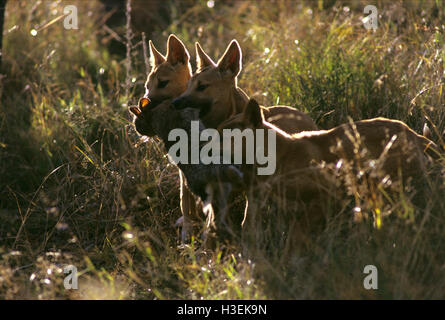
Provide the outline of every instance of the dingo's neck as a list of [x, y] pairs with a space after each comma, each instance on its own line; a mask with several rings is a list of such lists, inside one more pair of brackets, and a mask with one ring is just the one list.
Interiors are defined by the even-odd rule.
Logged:
[[229, 117], [235, 116], [234, 115], [242, 112], [249, 99], [249, 98], [245, 92], [240, 88], [235, 85], [231, 90], [230, 95], [230, 99], [231, 107], [228, 116]]

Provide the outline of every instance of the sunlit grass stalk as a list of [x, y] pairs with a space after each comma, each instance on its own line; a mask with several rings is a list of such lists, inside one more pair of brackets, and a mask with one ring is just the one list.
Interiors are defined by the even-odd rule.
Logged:
[[131, 0], [127, 0], [126, 3], [126, 32], [125, 36], [126, 42], [126, 55], [125, 66], [126, 70], [125, 87], [125, 96], [128, 102], [129, 96], [129, 94], [131, 86], [131, 71], [132, 67], [131, 52], [131, 45], [133, 37], [133, 34], [131, 24], [131, 11], [132, 9], [131, 4]]

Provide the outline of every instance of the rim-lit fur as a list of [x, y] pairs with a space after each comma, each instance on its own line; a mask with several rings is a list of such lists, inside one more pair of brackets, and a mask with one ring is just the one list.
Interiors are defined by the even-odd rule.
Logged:
[[146, 91], [145, 96], [150, 99], [152, 104], [155, 105], [167, 99], [172, 99], [177, 97], [183, 93], [187, 88], [187, 84], [192, 75], [192, 71], [190, 63], [189, 64], [190, 57], [189, 53], [183, 43], [174, 35], [170, 35], [167, 42], [167, 52], [166, 56], [162, 55], [155, 47], [151, 41], [150, 42], [151, 63], [152, 69], [145, 84]]
[[[263, 111], [255, 100], [251, 99], [242, 114], [235, 116], [221, 124], [219, 131], [226, 128], [253, 129], [268, 129], [276, 131], [276, 172], [270, 176], [257, 176], [251, 166], [246, 165], [242, 166], [244, 177], [249, 181], [245, 183], [250, 189], [272, 184], [272, 192], [275, 196], [276, 202], [284, 201], [298, 201], [309, 202], [320, 197], [328, 189], [338, 192], [338, 185], [335, 180], [331, 180], [324, 169], [328, 165], [335, 170], [349, 163], [356, 172], [362, 169], [359, 164], [362, 159], [373, 161], [373, 165], [393, 181], [398, 181], [400, 172], [403, 177], [416, 176], [425, 172], [428, 156], [435, 158], [439, 149], [435, 143], [423, 136], [418, 134], [401, 121], [382, 118], [376, 118], [344, 124], [328, 130], [313, 131], [294, 134], [288, 134], [264, 119]], [[247, 194], [259, 194], [255, 191]], [[249, 203], [255, 200], [249, 198]]]
[[[242, 68], [242, 53], [239, 45], [236, 40], [232, 40], [225, 52], [216, 64], [204, 51], [198, 43], [196, 43], [196, 52], [198, 69], [189, 82], [187, 89], [180, 97], [174, 100], [175, 107], [179, 109], [187, 107], [200, 109], [201, 120], [207, 128], [217, 128], [222, 122], [235, 115], [241, 113], [249, 98], [245, 92], [237, 86], [237, 78]], [[264, 111], [266, 119], [288, 133], [292, 133], [310, 130], [317, 130], [317, 127], [311, 118], [304, 113], [292, 108], [285, 106], [273, 106]]]

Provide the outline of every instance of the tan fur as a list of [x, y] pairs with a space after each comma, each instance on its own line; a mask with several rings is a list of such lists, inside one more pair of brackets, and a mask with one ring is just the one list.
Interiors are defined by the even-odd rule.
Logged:
[[[267, 121], [288, 134], [293, 134], [305, 131], [313, 131], [318, 129], [311, 118], [307, 114], [300, 112], [289, 106], [280, 106], [266, 107], [260, 106], [262, 118], [267, 119]], [[239, 113], [223, 121], [217, 128], [219, 130], [223, 128], [239, 127], [239, 123], [243, 121], [244, 113]]]
[[[289, 134], [263, 119], [262, 111], [256, 102], [252, 98], [247, 105], [242, 115], [237, 115], [223, 123], [218, 129], [235, 128], [270, 129], [276, 131], [276, 172], [270, 176], [257, 176], [250, 166], [243, 166], [242, 171], [252, 188], [271, 185], [273, 195], [290, 200], [309, 201], [318, 197], [324, 191], [336, 183], [328, 179], [319, 165], [323, 164], [334, 165], [349, 162], [359, 171], [359, 158], [374, 159], [377, 166], [381, 164], [381, 169], [394, 180], [398, 180], [399, 168], [404, 176], [414, 175], [425, 172], [426, 157], [425, 151], [434, 156], [437, 147], [433, 142], [423, 136], [416, 133], [401, 121], [380, 118], [358, 121], [351, 124], [344, 124], [329, 130], [324, 130]], [[366, 148], [367, 154], [359, 156]], [[275, 201], [283, 201], [277, 197]]]
[[[186, 90], [188, 82], [192, 75], [192, 70], [189, 61], [190, 56], [186, 48], [180, 40], [173, 34], [169, 36], [167, 43], [167, 52], [166, 56], [162, 55], [155, 47], [150, 40], [150, 48], [152, 69], [148, 77], [145, 85], [146, 91], [145, 96], [154, 102], [154, 104], [159, 104], [177, 97]], [[187, 186], [187, 182], [181, 170], [179, 170], [180, 182], [180, 208], [183, 216], [182, 225], [183, 240], [185, 240], [185, 234], [189, 233], [193, 223], [192, 217], [198, 216], [198, 210], [195, 197]], [[149, 136], [154, 136], [155, 134], [150, 121], [142, 121], [137, 118], [135, 123], [139, 133]], [[149, 116], [147, 108], [144, 116]], [[145, 110], [140, 107], [142, 114]], [[163, 87], [165, 81], [169, 82]], [[137, 112], [132, 111], [137, 115]]]
[[[172, 99], [179, 96], [186, 90], [188, 81], [189, 81], [192, 75], [192, 70], [189, 61], [189, 54], [187, 50], [180, 40], [173, 35], [170, 35], [167, 42], [167, 55], [163, 56], [154, 46], [150, 40], [150, 46], [152, 69], [148, 77], [145, 85], [146, 89], [145, 97], [149, 98], [152, 101], [157, 102], [168, 99]], [[164, 81], [168, 81], [165, 87], [160, 87]]]
[[[195, 107], [200, 108], [203, 101], [208, 103], [212, 106], [201, 119], [207, 128], [217, 128], [223, 121], [235, 115], [242, 113], [244, 107], [250, 98], [247, 95], [237, 84], [237, 77], [241, 70], [242, 66], [242, 55], [241, 50], [237, 41], [233, 40], [227, 48], [220, 60], [216, 63], [206, 54], [198, 43], [196, 43], [196, 50], [198, 70], [192, 77], [185, 92], [176, 100], [179, 107]], [[291, 107], [283, 106], [275, 106], [264, 109], [264, 115], [267, 120], [289, 133], [295, 133], [308, 130], [317, 130], [318, 128], [310, 117], [304, 113]]]
[[[145, 97], [149, 98], [155, 106], [160, 102], [193, 92], [198, 83], [209, 84], [209, 89], [202, 95], [198, 95], [199, 98], [212, 100], [211, 111], [201, 119], [207, 128], [215, 128], [222, 122], [233, 115], [241, 113], [248, 100], [248, 96], [237, 85], [237, 76], [241, 70], [241, 50], [236, 40], [231, 43], [217, 64], [211, 60], [196, 42], [198, 72], [191, 80], [191, 68], [189, 62], [189, 54], [182, 42], [171, 34], [167, 43], [167, 55], [163, 57], [150, 40], [150, 46], [152, 69], [147, 79]], [[316, 126], [310, 117], [296, 109], [284, 106], [277, 106], [264, 109], [265, 117], [288, 133], [294, 133], [306, 130], [317, 130]], [[186, 180], [180, 171], [180, 195], [184, 229], [190, 229], [192, 224], [192, 217], [197, 217], [196, 199], [186, 186]], [[136, 126], [139, 132], [148, 136], [153, 136], [154, 132], [149, 122], [136, 119]], [[169, 81], [165, 87], [161, 87], [164, 81]], [[143, 107], [139, 109], [144, 113]]]

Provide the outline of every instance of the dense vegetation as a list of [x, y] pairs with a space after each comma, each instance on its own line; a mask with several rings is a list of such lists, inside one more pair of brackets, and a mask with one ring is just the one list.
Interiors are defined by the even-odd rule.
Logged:
[[[69, 1], [78, 7], [79, 30], [65, 30], [61, 20], [48, 23], [63, 13], [64, 2], [15, 0], [7, 3], [3, 42], [3, 60], [0, 83], [0, 299], [37, 298], [201, 299], [388, 298], [445, 298], [445, 183], [445, 168], [443, 159], [429, 169], [427, 184], [389, 194], [365, 184], [358, 178], [351, 177], [340, 209], [333, 210], [323, 231], [313, 235], [303, 244], [287, 242], [295, 227], [294, 218], [267, 206], [260, 209], [263, 220], [256, 231], [255, 242], [226, 242], [204, 250], [199, 240], [180, 246], [175, 220], [180, 217], [177, 169], [169, 163], [157, 139], [144, 139], [136, 134], [126, 105], [137, 102], [143, 91], [146, 71], [140, 31], [132, 30], [130, 59], [110, 52], [107, 44], [112, 37], [104, 26], [106, 14], [100, 1]], [[168, 34], [175, 33], [186, 44], [194, 60], [194, 42], [198, 41], [215, 60], [222, 54], [231, 39], [236, 38], [243, 49], [243, 69], [239, 82], [240, 87], [266, 105], [287, 104], [308, 112], [321, 128], [329, 128], [347, 121], [382, 116], [403, 120], [419, 133], [426, 122], [438, 143], [445, 128], [445, 7], [443, 1], [376, 1], [379, 12], [378, 28], [374, 31], [365, 29], [361, 20], [367, 1], [222, 1], [172, 2], [168, 4], [171, 21], [167, 27], [154, 25], [150, 37], [163, 53]], [[81, 273], [78, 290], [65, 290], [63, 284], [63, 266], [74, 264]], [[363, 267], [369, 264], [377, 266], [379, 273], [379, 290], [363, 289]], [[360, 223], [353, 223], [353, 212], [358, 208], [370, 217]], [[127, 30], [123, 24], [116, 35], [125, 43]]]

